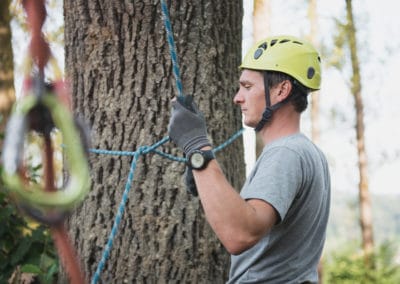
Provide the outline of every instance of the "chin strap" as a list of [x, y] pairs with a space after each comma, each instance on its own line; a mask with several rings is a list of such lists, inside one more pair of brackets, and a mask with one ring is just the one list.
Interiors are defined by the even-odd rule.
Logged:
[[257, 125], [254, 129], [257, 132], [259, 132], [270, 119], [272, 118], [273, 110], [271, 107], [267, 107], [264, 111], [262, 115], [262, 119], [259, 121]]
[[294, 97], [293, 94], [282, 101], [272, 106], [268, 106], [264, 111], [261, 119], [258, 123], [256, 127], [254, 128], [256, 132], [258, 132], [263, 128], [265, 124], [271, 120], [274, 111], [275, 111], [281, 107]]
[[[256, 127], [254, 128], [256, 132], [259, 132], [265, 125], [265, 124], [271, 120], [274, 111], [275, 111], [281, 107], [295, 97], [294, 95], [290, 95], [280, 102], [271, 106], [270, 98], [270, 94], [266, 72], [263, 72], [264, 81], [265, 95], [266, 104], [266, 108], [263, 113], [261, 119], [258, 123]], [[294, 80], [293, 84], [299, 86], [301, 86]]]
[[263, 72], [263, 76], [265, 93], [266, 108], [263, 113], [262, 116], [261, 120], [260, 120], [255, 128], [255, 131], [258, 132], [262, 129], [267, 122], [272, 118], [273, 111], [274, 111], [271, 107], [270, 98], [270, 94], [268, 81], [266, 72]]

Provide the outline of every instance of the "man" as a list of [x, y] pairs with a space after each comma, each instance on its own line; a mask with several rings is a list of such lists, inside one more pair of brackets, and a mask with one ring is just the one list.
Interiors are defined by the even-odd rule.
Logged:
[[169, 128], [170, 137], [185, 153], [188, 158], [188, 165], [192, 168], [198, 192], [207, 220], [222, 243], [231, 254], [231, 268], [228, 283], [318, 283], [317, 267], [324, 243], [330, 203], [330, 180], [328, 166], [324, 155], [310, 140], [300, 133], [300, 114], [307, 106], [307, 93], [320, 88], [320, 59], [317, 51], [309, 44], [295, 37], [284, 36], [268, 38], [258, 43], [250, 49], [241, 65], [240, 87], [233, 101], [241, 107], [245, 125], [254, 127], [266, 145], [253, 170], [247, 179], [239, 195], [227, 181], [212, 152], [212, 148], [207, 136], [204, 118], [192, 101], [179, 98], [173, 104]]

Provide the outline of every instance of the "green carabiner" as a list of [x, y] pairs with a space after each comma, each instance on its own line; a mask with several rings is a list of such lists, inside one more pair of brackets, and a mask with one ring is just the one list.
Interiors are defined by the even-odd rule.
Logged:
[[[15, 104], [13, 111], [7, 126], [5, 139], [3, 149], [3, 162], [4, 168], [2, 176], [8, 190], [14, 193], [17, 199], [34, 208], [41, 210], [53, 210], [66, 211], [81, 202], [89, 191], [90, 185], [90, 181], [89, 168], [83, 147], [71, 113], [59, 100], [55, 94], [46, 92], [39, 98], [33, 95], [27, 95]], [[24, 147], [24, 138], [27, 131], [27, 116], [33, 109], [39, 105], [47, 109], [51, 115], [52, 121], [55, 128], [59, 129], [63, 138], [63, 143], [67, 145], [64, 150], [69, 168], [69, 181], [63, 188], [53, 192], [44, 191], [42, 186], [26, 184], [18, 172], [22, 163], [22, 158]]]

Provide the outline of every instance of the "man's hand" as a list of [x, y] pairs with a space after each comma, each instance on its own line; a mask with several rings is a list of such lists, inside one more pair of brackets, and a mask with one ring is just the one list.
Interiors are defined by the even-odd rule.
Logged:
[[180, 97], [175, 101], [172, 102], [172, 108], [168, 131], [171, 140], [177, 144], [184, 152], [187, 155], [193, 151], [206, 146], [212, 146], [207, 137], [206, 123], [203, 114], [198, 109], [196, 105], [193, 101], [193, 97], [189, 95], [184, 97]]

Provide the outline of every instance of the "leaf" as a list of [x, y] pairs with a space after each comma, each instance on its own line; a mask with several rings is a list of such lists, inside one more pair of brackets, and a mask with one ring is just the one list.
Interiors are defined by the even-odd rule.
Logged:
[[32, 231], [32, 233], [31, 237], [33, 241], [36, 241], [43, 242], [46, 238], [44, 234], [45, 228], [41, 226], [37, 227]]
[[52, 266], [55, 264], [57, 264], [56, 260], [52, 257], [45, 253], [43, 253], [40, 258], [41, 267], [43, 270], [47, 270]]
[[29, 250], [29, 249], [31, 246], [31, 240], [27, 238], [24, 238], [23, 240], [22, 238], [16, 250], [12, 255], [10, 263], [13, 265], [14, 265], [21, 261]]
[[56, 263], [54, 263], [49, 269], [47, 273], [46, 274], [45, 279], [47, 280], [51, 280], [54, 276], [55, 275], [58, 273], [58, 264]]
[[6, 255], [2, 255], [4, 254], [0, 252], [0, 271], [3, 271], [4, 268], [8, 266], [8, 263]]
[[40, 274], [41, 272], [40, 268], [38, 266], [31, 264], [26, 264], [21, 267], [21, 272], [26, 273]]

